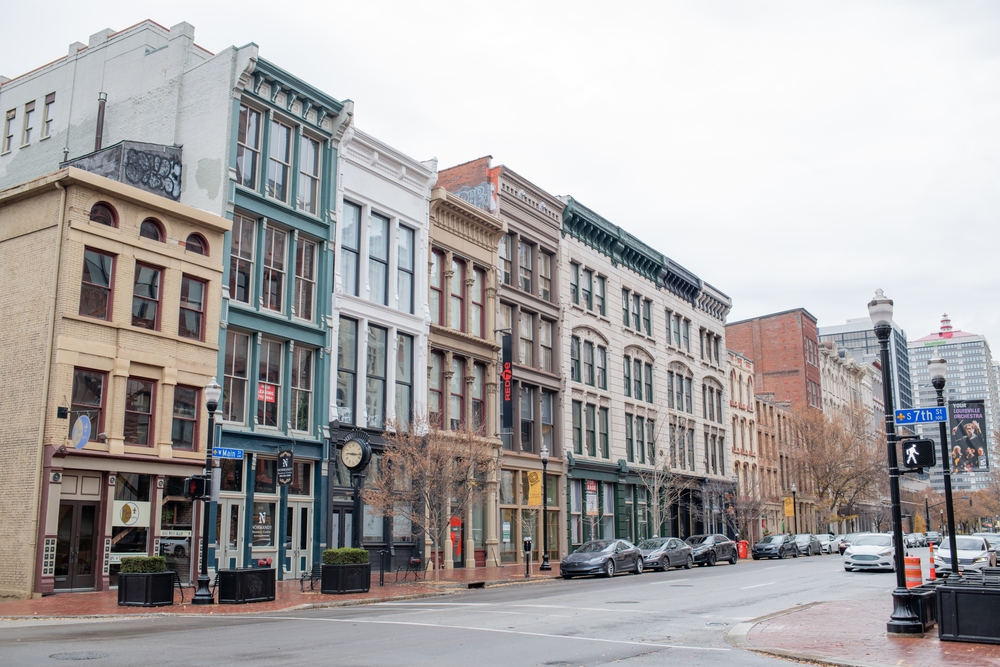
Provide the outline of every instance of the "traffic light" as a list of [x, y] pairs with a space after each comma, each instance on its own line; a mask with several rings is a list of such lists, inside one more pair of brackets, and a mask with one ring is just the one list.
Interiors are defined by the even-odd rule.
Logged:
[[184, 488], [184, 493], [185, 497], [193, 499], [202, 499], [208, 496], [208, 478], [203, 475], [195, 475], [185, 479]]
[[928, 439], [906, 439], [902, 441], [902, 448], [903, 460], [902, 467], [907, 470], [914, 470], [934, 467], [936, 463], [935, 446], [934, 442]]

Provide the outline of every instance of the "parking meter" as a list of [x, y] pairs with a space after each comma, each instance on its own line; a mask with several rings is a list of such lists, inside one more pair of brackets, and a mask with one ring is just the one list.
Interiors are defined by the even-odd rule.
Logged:
[[530, 577], [530, 565], [532, 545], [532, 540], [530, 535], [526, 535], [523, 540], [523, 545], [525, 556], [525, 564], [526, 568], [525, 573], [525, 578]]

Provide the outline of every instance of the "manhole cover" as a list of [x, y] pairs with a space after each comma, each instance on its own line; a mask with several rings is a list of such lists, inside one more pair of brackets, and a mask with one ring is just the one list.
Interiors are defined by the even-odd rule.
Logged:
[[706, 624], [709, 627], [725, 627], [727, 623], [717, 622], [710, 622]]
[[93, 660], [108, 657], [108, 654], [104, 653], [89, 651], [83, 651], [79, 652], [68, 652], [53, 654], [48, 657], [58, 660]]
[[606, 601], [606, 604], [638, 604], [638, 601]]

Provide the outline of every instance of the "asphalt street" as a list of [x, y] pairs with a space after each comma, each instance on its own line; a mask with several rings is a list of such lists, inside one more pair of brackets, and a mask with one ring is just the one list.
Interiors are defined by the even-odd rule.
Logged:
[[752, 561], [641, 575], [621, 574], [612, 579], [556, 580], [467, 591], [451, 596], [359, 606], [242, 616], [154, 616], [124, 619], [10, 621], [0, 622], [0, 665], [10, 667], [64, 664], [68, 660], [98, 667], [165, 666], [339, 665], [363, 667], [408, 665], [437, 667], [479, 659], [492, 666], [571, 665], [577, 666], [686, 664], [691, 665], [773, 665], [786, 663], [729, 646], [724, 637], [735, 624], [813, 602], [888, 596], [895, 583], [892, 573], [844, 572], [840, 556], [826, 555], [778, 561]]

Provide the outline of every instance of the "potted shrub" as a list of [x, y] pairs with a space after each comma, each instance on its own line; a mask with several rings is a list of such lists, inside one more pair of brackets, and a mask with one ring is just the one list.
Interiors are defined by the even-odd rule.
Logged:
[[166, 559], [161, 556], [136, 556], [134, 557], [123, 557], [121, 561], [118, 582], [118, 605], [123, 606], [164, 606], [173, 604], [173, 595], [175, 572], [166, 570]]
[[218, 603], [237, 604], [270, 601], [275, 600], [275, 592], [276, 570], [269, 565], [264, 559], [258, 561], [258, 567], [252, 567], [236, 569], [219, 569], [218, 574]]
[[365, 549], [343, 548], [325, 550], [322, 555], [322, 569], [321, 592], [326, 593], [334, 593], [338, 594], [349, 593], [368, 592], [370, 587], [371, 567], [369, 560], [369, 552]]

